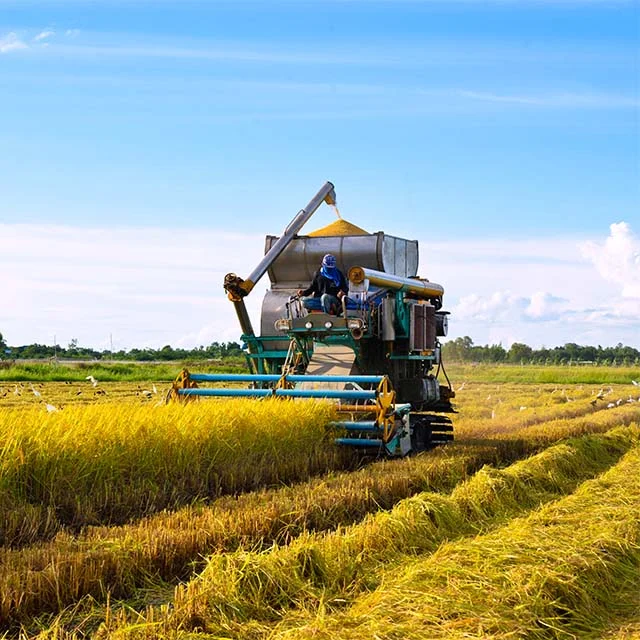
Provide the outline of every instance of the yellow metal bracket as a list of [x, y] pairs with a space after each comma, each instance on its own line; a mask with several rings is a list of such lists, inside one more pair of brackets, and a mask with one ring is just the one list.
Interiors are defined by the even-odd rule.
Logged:
[[376, 421], [379, 427], [383, 428], [383, 442], [388, 442], [393, 435], [395, 428], [395, 424], [394, 409], [396, 397], [396, 393], [391, 387], [390, 381], [388, 377], [384, 376], [377, 389], [376, 408]]

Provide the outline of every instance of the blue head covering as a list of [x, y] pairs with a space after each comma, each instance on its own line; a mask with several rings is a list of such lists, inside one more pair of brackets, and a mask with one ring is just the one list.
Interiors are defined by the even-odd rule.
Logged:
[[323, 258], [322, 262], [321, 273], [325, 278], [330, 279], [334, 283], [336, 287], [340, 286], [340, 274], [336, 266], [337, 262], [335, 257], [331, 254], [326, 254]]

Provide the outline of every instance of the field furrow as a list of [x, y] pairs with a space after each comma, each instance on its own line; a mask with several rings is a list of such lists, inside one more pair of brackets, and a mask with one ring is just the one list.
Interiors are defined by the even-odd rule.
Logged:
[[[460, 573], [471, 572], [458, 585], [452, 568], [445, 584], [455, 590], [452, 607], [470, 607], [448, 618], [445, 611], [434, 627], [408, 629], [375, 607], [375, 596], [404, 605], [399, 588], [413, 567], [430, 565], [448, 549], [475, 549], [474, 540], [489, 540], [486, 562], [494, 556], [496, 567], [488, 582], [505, 575], [497, 539], [509, 546], [514, 527], [533, 527], [539, 516], [582, 494], [601, 473], [603, 482], [632, 459], [640, 438], [640, 393], [621, 370], [597, 371], [601, 384], [586, 384], [591, 372], [575, 371], [584, 384], [570, 384], [566, 371], [556, 371], [558, 382], [545, 383], [543, 370], [534, 384], [514, 382], [523, 372], [513, 367], [503, 381], [480, 375], [457, 385], [456, 443], [408, 459], [380, 461], [357, 468], [358, 459], [332, 445], [333, 408], [325, 402], [205, 401], [183, 406], [160, 406], [161, 389], [120, 382], [17, 383], [0, 391], [0, 634], [10, 638], [208, 638], [355, 637], [405, 638], [458, 637], [474, 637], [470, 620], [479, 620], [475, 635], [528, 636], [533, 632], [506, 619], [502, 627], [485, 626], [485, 607], [500, 606], [498, 585], [488, 586], [489, 602], [481, 602], [486, 578], [461, 562]], [[595, 626], [605, 638], [626, 638], [637, 629], [638, 570], [613, 574], [605, 595], [612, 607]], [[588, 636], [565, 621], [565, 613], [539, 637]], [[532, 547], [524, 580], [549, 570]], [[517, 593], [516, 607], [538, 606], [533, 593]], [[567, 592], [580, 594], [583, 567], [574, 582], [566, 581]], [[380, 624], [366, 619], [366, 607], [373, 607]], [[44, 407], [53, 398], [58, 410]], [[626, 518], [620, 505], [611, 510]]]
[[590, 416], [590, 424], [584, 425], [585, 417], [558, 422], [555, 430], [548, 424], [544, 442], [523, 441], [512, 431], [513, 440], [505, 439], [487, 443], [482, 446], [452, 445], [412, 459], [376, 463], [354, 473], [345, 473], [282, 489], [248, 493], [237, 498], [220, 499], [209, 507], [199, 506], [152, 517], [134, 525], [91, 528], [82, 536], [59, 535], [55, 541], [19, 550], [0, 549], [0, 591], [3, 595], [0, 611], [0, 625], [13, 624], [37, 613], [56, 612], [88, 595], [103, 602], [108, 592], [114, 598], [128, 598], [151, 577], [169, 582], [186, 578], [197, 569], [203, 556], [218, 551], [228, 551], [243, 546], [254, 547], [286, 542], [306, 531], [321, 531], [356, 522], [366, 514], [390, 507], [400, 500], [421, 491], [447, 491], [485, 464], [504, 464], [525, 456], [573, 432], [596, 431], [640, 419], [640, 408], [622, 407], [614, 411]]
[[[357, 600], [347, 612], [330, 615], [321, 610], [286, 619], [276, 631], [254, 627], [249, 637], [328, 639], [338, 637], [346, 640], [367, 637], [386, 639], [413, 638], [602, 638], [612, 616], [629, 609], [625, 594], [640, 588], [640, 449], [636, 446], [621, 462], [600, 478], [586, 482], [572, 495], [543, 507], [526, 518], [519, 518], [488, 534], [445, 544], [433, 555], [412, 560], [408, 558], [403, 566], [387, 573], [377, 589]], [[623, 638], [626, 632], [623, 626], [614, 632]]]
[[[243, 637], [243, 625], [249, 621], [266, 624], [278, 619], [290, 608], [315, 608], [319, 606], [341, 606], [359, 593], [375, 586], [380, 568], [407, 553], [415, 554], [433, 552], [443, 540], [473, 535], [500, 525], [506, 520], [573, 491], [579, 483], [605, 470], [638, 441], [640, 434], [636, 426], [618, 429], [609, 434], [580, 438], [551, 448], [533, 457], [501, 470], [487, 468], [455, 489], [450, 496], [423, 493], [401, 502], [389, 513], [382, 512], [368, 517], [363, 523], [325, 535], [311, 534], [302, 535], [286, 547], [278, 547], [266, 552], [240, 552], [212, 556], [202, 574], [183, 587], [178, 588], [169, 609], [153, 607], [141, 620], [135, 618], [133, 637], [156, 637], [158, 619], [162, 621], [162, 632], [203, 630], [218, 634], [238, 632]], [[125, 629], [131, 621], [120, 619], [116, 626]]]

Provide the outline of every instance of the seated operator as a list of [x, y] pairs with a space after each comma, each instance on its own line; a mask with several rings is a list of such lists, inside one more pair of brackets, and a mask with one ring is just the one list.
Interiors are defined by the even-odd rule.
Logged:
[[[338, 315], [341, 306], [340, 301], [347, 294], [348, 290], [347, 282], [345, 276], [336, 266], [336, 258], [331, 254], [326, 254], [323, 258], [321, 268], [315, 273], [310, 288], [298, 290], [298, 295], [303, 297], [302, 301], [305, 308], [311, 309], [315, 306], [310, 302], [315, 298], [320, 298], [320, 307], [326, 313], [334, 315]], [[313, 297], [309, 295], [313, 293]]]

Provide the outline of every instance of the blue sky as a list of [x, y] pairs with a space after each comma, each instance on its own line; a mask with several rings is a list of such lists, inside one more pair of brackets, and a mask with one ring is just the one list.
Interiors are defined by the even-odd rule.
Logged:
[[[264, 233], [277, 233], [327, 178], [335, 183], [343, 216], [368, 230], [421, 239], [424, 274], [447, 285], [450, 305], [461, 313], [457, 329], [481, 342], [522, 340], [553, 345], [577, 336], [609, 343], [640, 341], [640, 326], [633, 319], [640, 250], [639, 3], [619, 1], [410, 1], [333, 0], [316, 2], [29, 1], [0, 1], [0, 217], [5, 239], [23, 238], [22, 258], [35, 248], [39, 231], [64, 227], [81, 243], [97, 229], [148, 244], [149, 230], [238, 235], [242, 264], [220, 264], [216, 255], [203, 255], [203, 295], [220, 289], [211, 272], [250, 269]], [[168, 318], [181, 312], [167, 300], [166, 331], [134, 329], [152, 322], [117, 321], [99, 310], [75, 324], [59, 309], [80, 309], [81, 297], [68, 291], [52, 308], [25, 302], [42, 275], [30, 276], [6, 251], [2, 268], [13, 276], [16, 306], [0, 312], [0, 328], [12, 343], [42, 341], [53, 333], [97, 345], [113, 330], [128, 344], [201, 340], [230, 335], [204, 317], [214, 309], [194, 309], [192, 328], [185, 334]], [[604, 312], [602, 290], [628, 321], [588, 318], [577, 327], [574, 314]], [[564, 315], [525, 314], [531, 303], [565, 299]], [[496, 308], [513, 307], [514, 316], [501, 321], [476, 306], [494, 298]], [[113, 269], [130, 262], [120, 239], [111, 250]], [[621, 245], [628, 251], [623, 265], [611, 266], [603, 257], [621, 260], [609, 247]], [[550, 280], [538, 281], [533, 272], [541, 262], [555, 270]], [[521, 273], [512, 283], [513, 266], [494, 273], [495, 261], [520, 265]], [[113, 273], [103, 271], [104, 282], [119, 282]], [[65, 255], [83, 253], [72, 242]], [[59, 278], [77, 279], [77, 267]], [[332, 220], [325, 210], [315, 226]], [[584, 277], [584, 284], [568, 283], [568, 277]], [[55, 264], [46, 261], [40, 269], [55, 271]], [[469, 260], [470, 242], [479, 254]], [[583, 275], [562, 270], [568, 264]]]

